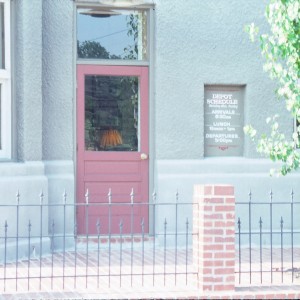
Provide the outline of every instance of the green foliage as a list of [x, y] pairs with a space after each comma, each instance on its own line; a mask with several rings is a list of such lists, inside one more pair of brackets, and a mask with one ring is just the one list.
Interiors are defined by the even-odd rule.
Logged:
[[83, 58], [94, 58], [109, 59], [110, 57], [109, 53], [99, 42], [93, 41], [87, 41], [81, 42], [77, 41], [77, 51], [78, 57]]
[[135, 14], [131, 14], [127, 16], [127, 24], [128, 30], [127, 35], [133, 37], [133, 41], [134, 41], [133, 45], [129, 45], [128, 47], [124, 48], [125, 55], [124, 58], [127, 59], [137, 59], [138, 57], [138, 29], [140, 25], [140, 20], [139, 15]]
[[[279, 98], [285, 100], [286, 108], [291, 114], [292, 118], [300, 121], [300, 23], [300, 0], [271, 0], [266, 8], [265, 15], [270, 27], [270, 33], [259, 35], [261, 51], [265, 59], [264, 70], [269, 73], [270, 77], [278, 82], [278, 88], [276, 92]], [[245, 126], [244, 130], [257, 145], [257, 151], [262, 154], [268, 157], [273, 161], [278, 161], [282, 162], [280, 173], [284, 175], [299, 168], [300, 160], [300, 154], [298, 149], [299, 143], [300, 125], [297, 130], [291, 137], [287, 137], [279, 131], [278, 115], [267, 119], [270, 129], [270, 134], [264, 134], [257, 138], [256, 131], [251, 125]], [[260, 29], [253, 24], [246, 26], [245, 30], [249, 33], [251, 41], [255, 41]]]

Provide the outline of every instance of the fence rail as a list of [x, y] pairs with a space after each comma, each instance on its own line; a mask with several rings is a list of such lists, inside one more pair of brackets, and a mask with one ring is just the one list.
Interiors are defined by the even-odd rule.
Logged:
[[253, 201], [251, 191], [247, 202], [236, 202], [237, 221], [236, 224], [236, 238], [237, 256], [236, 271], [239, 285], [248, 284], [293, 284], [295, 283], [300, 284], [299, 276], [300, 272], [300, 224], [299, 217], [300, 207], [300, 202], [294, 201], [294, 193], [292, 190], [289, 201], [273, 201], [273, 192], [271, 191], [269, 195], [269, 201]]
[[[98, 203], [91, 202], [87, 192], [85, 203], [68, 203], [68, 196], [64, 192], [62, 202], [57, 204], [46, 203], [44, 194], [41, 193], [39, 202], [34, 204], [22, 203], [20, 193], [16, 194], [16, 202], [12, 204], [0, 205], [2, 230], [0, 232], [0, 287], [3, 291], [14, 290], [41, 290], [45, 286], [53, 288], [57, 286], [70, 289], [78, 287], [102, 286], [145, 285], [190, 285], [195, 274], [192, 264], [192, 222], [189, 218], [193, 203], [180, 202], [178, 192], [174, 202], [159, 202], [155, 193], [150, 203], [136, 201], [132, 192], [127, 203], [115, 203], [110, 191], [106, 202]], [[100, 214], [95, 218], [92, 213]], [[79, 211], [82, 218], [78, 218]], [[117, 206], [118, 210], [114, 211]]]

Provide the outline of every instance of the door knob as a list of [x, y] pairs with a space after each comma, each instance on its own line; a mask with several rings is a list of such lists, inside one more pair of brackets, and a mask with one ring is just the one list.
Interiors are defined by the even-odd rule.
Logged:
[[148, 155], [146, 153], [142, 153], [141, 156], [141, 160], [147, 160], [148, 159]]

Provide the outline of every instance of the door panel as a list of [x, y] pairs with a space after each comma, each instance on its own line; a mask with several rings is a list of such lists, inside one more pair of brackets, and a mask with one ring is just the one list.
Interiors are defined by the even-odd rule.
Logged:
[[[77, 160], [77, 203], [85, 203], [85, 192], [89, 190], [89, 207], [82, 206], [77, 212], [78, 234], [86, 234], [87, 228], [90, 234], [96, 233], [96, 224], [99, 219], [102, 233], [107, 234], [110, 228], [112, 233], [119, 233], [119, 223], [123, 221], [123, 233], [129, 233], [133, 215], [134, 230], [137, 234], [141, 229], [141, 220], [144, 220], [144, 230], [148, 231], [148, 181], [149, 163], [148, 159], [141, 159], [142, 152], [148, 154], [148, 67], [111, 66], [77, 65], [77, 139], [78, 143]], [[147, 203], [133, 207], [123, 203], [130, 203], [130, 194], [133, 188], [135, 196], [134, 203]], [[108, 193], [111, 189], [111, 205], [108, 205]]]

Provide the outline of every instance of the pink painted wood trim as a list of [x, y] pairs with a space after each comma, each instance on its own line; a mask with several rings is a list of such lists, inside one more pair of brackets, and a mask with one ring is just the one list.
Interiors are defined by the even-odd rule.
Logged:
[[[149, 156], [149, 103], [148, 99], [149, 95], [148, 80], [148, 67], [123, 66], [77, 65], [77, 141], [78, 145], [77, 158], [77, 203], [85, 203], [85, 185], [92, 185], [100, 183], [100, 186], [107, 186], [111, 181], [111, 185], [116, 185], [123, 189], [127, 181], [129, 185], [138, 187], [136, 201], [141, 202], [148, 202], [149, 192], [149, 160], [141, 160], [141, 153], [145, 153]], [[136, 152], [118, 152], [86, 151], [84, 135], [85, 131], [84, 126], [85, 110], [84, 106], [85, 88], [85, 75], [130, 76], [135, 76], [139, 77], [140, 95], [140, 149]], [[115, 165], [116, 162], [120, 162], [120, 168], [119, 173], [113, 174], [110, 164]], [[142, 216], [145, 220], [146, 232], [148, 229], [148, 206], [147, 210], [143, 210]], [[94, 192], [103, 194], [103, 187], [94, 188]], [[84, 219], [81, 211], [78, 216], [78, 223], [82, 223]], [[126, 200], [116, 197], [116, 201], [120, 201], [124, 202]], [[129, 168], [128, 164], [134, 164]], [[89, 201], [97, 201], [96, 198]], [[96, 169], [100, 167], [99, 173]], [[96, 168], [95, 164], [100, 164]]]

